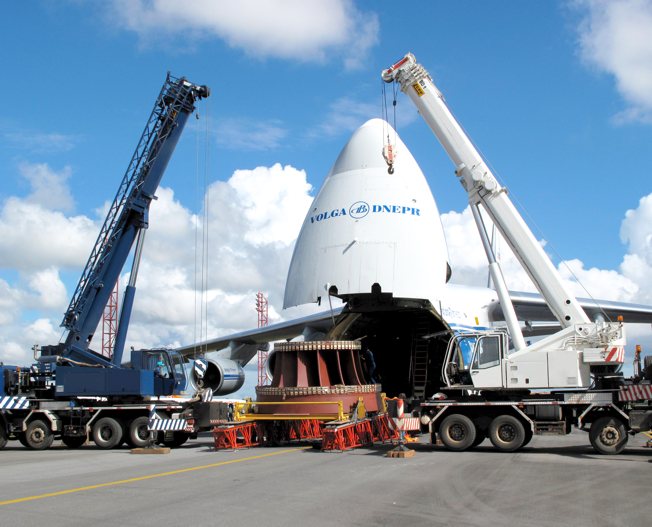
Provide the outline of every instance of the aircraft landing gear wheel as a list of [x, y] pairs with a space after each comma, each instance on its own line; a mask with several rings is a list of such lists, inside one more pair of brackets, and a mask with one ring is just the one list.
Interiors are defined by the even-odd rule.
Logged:
[[489, 429], [489, 436], [494, 447], [503, 452], [512, 452], [517, 450], [522, 447], [525, 441], [526, 435], [524, 427], [521, 421], [515, 417], [510, 415], [501, 415], [494, 418], [491, 423]]
[[25, 434], [25, 441], [28, 447], [37, 450], [44, 450], [50, 447], [54, 439], [52, 432], [46, 422], [38, 419], [31, 422], [27, 427]]
[[148, 445], [150, 437], [150, 432], [148, 428], [148, 422], [149, 420], [147, 416], [141, 416], [134, 419], [129, 423], [128, 430], [128, 436], [127, 441], [130, 446], [134, 448], [142, 448]]
[[100, 418], [95, 424], [92, 432], [93, 440], [99, 448], [106, 449], [111, 449], [121, 444], [123, 433], [122, 427], [116, 419], [109, 417]]
[[452, 414], [445, 418], [442, 422], [439, 428], [439, 436], [447, 449], [454, 451], [464, 451], [471, 447], [476, 439], [476, 428], [472, 420], [466, 416], [461, 414]]
[[67, 447], [71, 449], [75, 449], [81, 447], [87, 440], [86, 436], [62, 436], [61, 440], [63, 444]]
[[627, 432], [624, 423], [616, 417], [606, 416], [598, 419], [592, 423], [589, 433], [590, 442], [593, 447], [598, 453], [610, 455], [621, 453], [624, 449], [628, 440]]

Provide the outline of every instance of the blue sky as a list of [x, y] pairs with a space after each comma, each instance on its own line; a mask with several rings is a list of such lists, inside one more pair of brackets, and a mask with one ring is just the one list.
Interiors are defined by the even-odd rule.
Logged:
[[[308, 204], [353, 129], [382, 112], [380, 71], [411, 51], [430, 72], [452, 110], [517, 201], [536, 224], [535, 233], [586, 278], [596, 297], [652, 303], [648, 269], [652, 269], [652, 189], [649, 159], [652, 131], [652, 6], [651, 0], [598, 1], [434, 1], [411, 5], [382, 1], [183, 2], [183, 10], [168, 1], [113, 0], [104, 2], [72, 1], [3, 2], [0, 23], [3, 109], [0, 113], [0, 294], [0, 360], [28, 357], [19, 350], [38, 338], [52, 338], [89, 251], [107, 202], [115, 193], [167, 71], [211, 87], [213, 95], [199, 107], [200, 119], [189, 124], [164, 178], [159, 217], [168, 230], [196, 223], [204, 195], [198, 177], [211, 183], [215, 228], [208, 232], [214, 247], [213, 292], [209, 297], [216, 313], [231, 305], [230, 315], [202, 332], [238, 330], [254, 323], [253, 291], [267, 288], [275, 314], [280, 312], [283, 285], [292, 244]], [[153, 239], [146, 249], [153, 270], [140, 286], [154, 307], [141, 304], [134, 321], [143, 325], [131, 337], [142, 346], [185, 341], [195, 335], [179, 319], [175, 331], [154, 332], [176, 318], [161, 305], [191, 305], [187, 270], [194, 248], [182, 246], [187, 234], [180, 228], [170, 241], [152, 221]], [[397, 129], [429, 180], [446, 225], [464, 223], [465, 196], [452, 174], [453, 166], [405, 96], [398, 95]], [[460, 258], [459, 280], [483, 266]], [[452, 252], [464, 250], [449, 239]]]

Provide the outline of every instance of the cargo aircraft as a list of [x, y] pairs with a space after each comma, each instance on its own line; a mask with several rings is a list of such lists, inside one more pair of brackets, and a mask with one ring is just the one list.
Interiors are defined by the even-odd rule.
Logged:
[[[260, 346], [276, 341], [295, 339], [316, 340], [326, 339], [359, 340], [374, 354], [377, 379], [390, 397], [402, 393], [415, 398], [430, 397], [441, 386], [440, 371], [448, 341], [456, 333], [504, 325], [505, 318], [495, 289], [452, 284], [447, 245], [437, 205], [425, 177], [416, 161], [401, 139], [386, 121], [374, 118], [356, 130], [341, 152], [309, 209], [296, 242], [288, 273], [283, 308], [313, 303], [325, 309], [315, 314], [182, 347], [179, 351], [188, 356], [203, 352], [208, 360], [207, 381], [217, 394], [227, 394], [239, 388], [244, 380], [243, 366], [255, 356]], [[558, 331], [559, 325], [541, 296], [533, 293], [509, 292], [525, 338]], [[652, 306], [584, 299], [577, 299], [591, 319], [624, 317], [625, 322], [652, 323]]]

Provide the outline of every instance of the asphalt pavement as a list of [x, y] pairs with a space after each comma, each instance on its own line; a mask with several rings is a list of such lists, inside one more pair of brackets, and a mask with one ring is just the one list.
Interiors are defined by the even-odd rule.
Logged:
[[0, 525], [51, 527], [84, 525], [125, 527], [151, 525], [218, 526], [401, 526], [405, 525], [460, 526], [514, 525], [519, 527], [552, 526], [628, 526], [649, 525], [652, 508], [652, 449], [643, 448], [645, 437], [631, 437], [629, 447], [619, 456], [601, 456], [589, 447], [587, 434], [579, 431], [564, 437], [535, 437], [527, 447], [516, 453], [497, 453], [488, 441], [471, 451], [457, 454], [435, 446], [417, 444], [415, 457], [403, 459], [385, 458], [388, 444], [345, 452], [322, 452], [308, 445], [214, 452], [210, 436], [201, 437], [166, 455], [133, 455], [127, 448], [107, 451], [89, 445], [73, 451], [57, 445], [46, 451], [30, 451], [15, 442], [0, 452]]

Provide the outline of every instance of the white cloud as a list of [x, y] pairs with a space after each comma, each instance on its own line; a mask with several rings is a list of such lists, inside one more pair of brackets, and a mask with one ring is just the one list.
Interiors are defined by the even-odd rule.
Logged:
[[72, 210], [74, 205], [74, 201], [66, 182], [69, 178], [71, 174], [71, 168], [67, 166], [57, 173], [46, 164], [32, 164], [24, 163], [19, 166], [19, 171], [24, 178], [29, 181], [32, 190], [30, 195], [25, 199], [29, 203], [36, 204], [52, 210], [68, 212]]
[[248, 119], [224, 119], [218, 125], [219, 133], [217, 137], [218, 144], [229, 149], [244, 151], [264, 151], [277, 149], [282, 146], [284, 140], [287, 136], [288, 132], [279, 120], [259, 121]]
[[50, 133], [45, 133], [29, 131], [13, 131], [2, 134], [4, 141], [12, 147], [27, 150], [33, 153], [67, 152], [73, 149], [79, 141], [79, 136], [69, 135], [54, 132]]
[[225, 41], [229, 46], [243, 50], [249, 55], [261, 58], [269, 57], [296, 60], [302, 62], [323, 62], [332, 54], [345, 55], [345, 68], [358, 68], [367, 56], [369, 49], [378, 41], [379, 23], [376, 13], [360, 11], [351, 0], [269, 0], [262, 2], [254, 0], [188, 0], [184, 2], [173, 0], [113, 0], [111, 7], [112, 19], [123, 28], [138, 33], [142, 40], [149, 42], [174, 33], [182, 33], [184, 37], [207, 38], [216, 37]]
[[[308, 137], [319, 137], [323, 136], [332, 137], [345, 133], [353, 132], [365, 122], [373, 117], [383, 118], [381, 110], [378, 104], [360, 101], [345, 96], [335, 100], [329, 105], [328, 110], [321, 123], [308, 133]], [[397, 112], [396, 119], [396, 125], [399, 129], [415, 121], [419, 114], [410, 106], [404, 111]], [[393, 114], [390, 106], [390, 115], [385, 117], [393, 125]], [[387, 102], [391, 106], [389, 98]]]
[[638, 121], [652, 123], [652, 38], [652, 0], [579, 0], [575, 3], [583, 12], [584, 16], [579, 27], [580, 51], [585, 61], [601, 70], [614, 76], [617, 88], [629, 106], [615, 118], [619, 122]]

